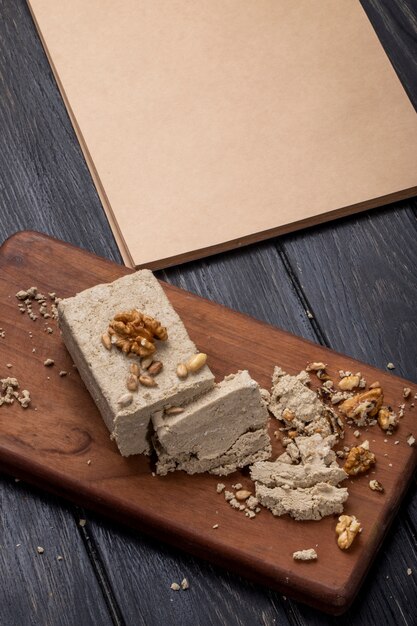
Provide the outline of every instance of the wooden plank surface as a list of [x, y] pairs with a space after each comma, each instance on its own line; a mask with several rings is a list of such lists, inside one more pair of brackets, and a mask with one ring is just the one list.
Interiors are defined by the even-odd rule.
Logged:
[[[417, 459], [417, 449], [406, 442], [415, 422], [417, 409], [410, 401], [395, 437], [389, 437], [377, 427], [362, 432], [361, 440], [369, 438], [378, 461], [375, 472], [348, 482], [350, 497], [344, 511], [357, 515], [364, 527], [359, 542], [349, 553], [341, 552], [335, 543], [333, 518], [329, 517], [318, 523], [297, 523], [286, 516], [277, 520], [267, 511], [252, 521], [232, 510], [216, 492], [218, 478], [204, 474], [191, 477], [179, 471], [162, 478], [153, 476], [153, 460], [141, 455], [127, 459], [121, 457], [71, 361], [54, 322], [30, 319], [19, 311], [14, 293], [35, 283], [42, 293], [54, 292], [67, 297], [98, 283], [111, 281], [127, 272], [122, 266], [111, 264], [77, 249], [35, 233], [22, 232], [5, 243], [0, 251], [0, 290], [2, 322], [6, 335], [2, 344], [2, 358], [12, 365], [10, 371], [31, 394], [34, 402], [23, 414], [18, 404], [3, 408], [0, 414], [0, 462], [2, 467], [33, 483], [137, 528], [221, 565], [245, 572], [247, 576], [327, 611], [340, 613], [351, 603], [380, 544], [411, 478]], [[278, 364], [290, 373], [297, 373], [311, 360], [326, 361], [330, 375], [336, 378], [339, 369], [361, 371], [368, 384], [378, 379], [383, 389], [385, 404], [398, 408], [403, 402], [403, 391], [406, 381], [374, 369], [189, 293], [163, 284], [168, 296], [200, 350], [206, 352], [217, 380], [239, 369], [248, 369], [261, 386], [268, 388], [274, 366]], [[319, 546], [318, 562], [301, 567], [292, 560], [292, 552], [306, 546]], [[238, 472], [224, 480], [228, 488], [238, 481], [251, 488], [247, 472]], [[384, 496], [369, 491], [369, 477], [375, 477], [385, 486]], [[270, 433], [273, 444], [273, 458], [283, 450], [273, 435], [279, 424], [271, 419]], [[347, 429], [343, 445], [357, 444], [351, 427]], [[43, 365], [46, 358], [52, 358], [56, 364], [50, 369]], [[213, 532], [214, 523], [219, 523], [219, 532]], [[412, 388], [412, 398], [417, 392], [417, 386]], [[60, 369], [69, 373], [59, 377]], [[48, 324], [54, 332], [45, 332]]]
[[[172, 624], [190, 625], [211, 623], [220, 625], [330, 624], [363, 626], [384, 623], [412, 625], [417, 621], [417, 608], [413, 600], [417, 594], [417, 559], [416, 548], [417, 496], [414, 482], [354, 605], [343, 617], [332, 618], [196, 559], [183, 557], [180, 552], [90, 514], [84, 530], [72, 523], [80, 514], [72, 508], [53, 525], [57, 536], [82, 537], [85, 551], [66, 563], [70, 580], [78, 580], [82, 558], [88, 558], [106, 601], [114, 624]], [[160, 273], [167, 280], [309, 338], [327, 343], [341, 337], [344, 343], [331, 346], [384, 368], [387, 355], [397, 351], [396, 315], [401, 315], [401, 302], [394, 313], [383, 306], [384, 292], [375, 290], [372, 298], [379, 313], [380, 340], [373, 344], [371, 355], [362, 350], [363, 337], [347, 331], [358, 323], [367, 331], [375, 328], [375, 308], [366, 307], [359, 310], [350, 303], [358, 280], [345, 268], [343, 281], [337, 275], [342, 265], [373, 248], [372, 264], [384, 276], [394, 264], [398, 268], [392, 276], [407, 299], [409, 311], [417, 310], [417, 290], [402, 278], [413, 242], [402, 223], [402, 216], [416, 215], [415, 202], [396, 204], [361, 219], [353, 218], [309, 231], [311, 238], [320, 237], [321, 247], [306, 246], [305, 232], [280, 239], [281, 243], [291, 242], [291, 260], [277, 240]], [[35, 228], [112, 259], [121, 259], [119, 255], [28, 12], [24, 0], [1, 0], [0, 97], [0, 218], [0, 242], [20, 228]], [[41, 596], [40, 616], [31, 610], [27, 599], [45, 589], [47, 572], [31, 565], [32, 553], [17, 562], [14, 544], [5, 537], [26, 536], [31, 545], [37, 545], [38, 533], [32, 519], [37, 515], [41, 532], [47, 532], [52, 508], [60, 504], [50, 496], [43, 497], [40, 517], [37, 491], [30, 487], [24, 491], [6, 478], [1, 481], [2, 503], [9, 508], [13, 527], [5, 526], [1, 541], [2, 583], [0, 601], [6, 589], [15, 606], [20, 603], [19, 624], [61, 624], [65, 614], [88, 615], [83, 590], [73, 583], [70, 592]], [[362, 1], [395, 68], [416, 106], [417, 100], [417, 15], [414, 0], [366, 0]], [[324, 253], [331, 297], [338, 307], [328, 327], [328, 301], [316, 294], [313, 319], [307, 319], [305, 310], [311, 306], [304, 292], [309, 284], [315, 285], [317, 268]], [[417, 343], [411, 334], [400, 374], [417, 382], [414, 369], [417, 358]], [[380, 223], [385, 239], [398, 241], [395, 257], [373, 244], [376, 235], [372, 225], [377, 215], [385, 217]], [[189, 595], [173, 596], [167, 586], [182, 573], [190, 577]], [[101, 616], [100, 594], [89, 591], [88, 600]], [[332, 242], [343, 227], [344, 254]], [[0, 602], [0, 623], [10, 623], [4, 604]], [[320, 257], [309, 264], [309, 253]], [[251, 293], [244, 287], [249, 279]], [[26, 498], [24, 508], [20, 507], [22, 497]], [[268, 290], [270, 279], [275, 287]]]
[[[13, 478], [3, 477], [0, 495], [0, 543], [1, 591], [0, 624], [7, 626], [33, 623], [42, 624], [60, 624], [67, 626], [84, 623], [100, 626], [113, 624], [107, 606], [94, 572], [93, 564], [86, 553], [83, 540], [77, 528], [81, 514], [72, 509], [63, 501], [29, 487], [22, 482], [17, 483]], [[38, 547], [45, 549], [41, 555], [38, 551]], [[74, 596], [78, 597], [78, 603], [73, 601]]]

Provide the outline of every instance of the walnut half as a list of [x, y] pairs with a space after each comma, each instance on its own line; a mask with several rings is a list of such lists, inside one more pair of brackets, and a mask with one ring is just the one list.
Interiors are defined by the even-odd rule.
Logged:
[[338, 518], [338, 523], [336, 526], [336, 534], [338, 535], [337, 542], [340, 549], [345, 550], [349, 548], [352, 544], [356, 536], [362, 529], [361, 524], [358, 519], [354, 516], [343, 515]]
[[155, 339], [163, 341], [167, 340], [168, 336], [166, 328], [157, 320], [135, 309], [125, 312], [117, 313], [111, 321], [105, 336], [106, 342], [102, 340], [104, 345], [108, 350], [107, 341], [107, 337], [111, 337], [111, 345], [114, 345], [126, 354], [132, 353], [142, 357], [147, 357], [156, 352]]

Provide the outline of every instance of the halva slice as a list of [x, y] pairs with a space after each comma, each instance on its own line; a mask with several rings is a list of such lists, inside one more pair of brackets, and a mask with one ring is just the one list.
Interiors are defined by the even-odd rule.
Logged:
[[274, 462], [257, 462], [250, 468], [251, 477], [255, 484], [256, 496], [260, 503], [271, 511], [276, 516], [287, 514], [297, 520], [318, 520], [325, 516], [343, 511], [343, 503], [348, 499], [348, 490], [337, 486], [347, 478], [347, 474], [337, 463], [335, 453], [330, 449], [335, 440], [334, 434], [323, 438], [318, 433], [309, 437], [298, 437], [290, 444], [292, 457], [296, 459], [296, 463], [289, 462], [289, 455], [286, 451]]
[[174, 415], [161, 411], [154, 414], [152, 418], [155, 430], [154, 445], [158, 455], [157, 472], [163, 475], [170, 471], [183, 470], [191, 474], [206, 471], [220, 475], [226, 475], [242, 467], [271, 457], [271, 446], [267, 429], [268, 413], [258, 385], [246, 370], [227, 376], [208, 393], [185, 407], [183, 412]]
[[[176, 371], [178, 364], [186, 361], [197, 352], [195, 344], [191, 340], [180, 318], [171, 305], [158, 281], [149, 270], [140, 270], [108, 284], [101, 284], [61, 301], [58, 307], [59, 323], [64, 341], [85, 384], [100, 411], [105, 422], [122, 455], [126, 456], [151, 452], [150, 423], [151, 415], [169, 405], [183, 406], [211, 389], [214, 384], [214, 376], [206, 365], [183, 380], [178, 377]], [[168, 340], [158, 342], [157, 357], [164, 367], [155, 380], [157, 384], [151, 387], [141, 387], [131, 394], [127, 393], [126, 380], [132, 360], [121, 350], [115, 348], [108, 350], [102, 342], [101, 336], [107, 329], [111, 320], [120, 312], [136, 310], [157, 320], [167, 329]]]
[[319, 520], [326, 516], [342, 512], [344, 503], [348, 497], [348, 492], [346, 488], [339, 488], [323, 482], [321, 482], [311, 487], [291, 489], [288, 485], [270, 488], [258, 483], [256, 487], [256, 496], [261, 504], [270, 510], [276, 516], [287, 514], [299, 521], [306, 520]]

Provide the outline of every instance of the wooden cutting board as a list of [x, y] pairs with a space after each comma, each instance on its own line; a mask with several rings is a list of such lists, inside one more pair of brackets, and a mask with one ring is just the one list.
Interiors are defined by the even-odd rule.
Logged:
[[[0, 339], [0, 377], [15, 376], [32, 395], [32, 405], [24, 411], [17, 403], [0, 407], [0, 466], [7, 472], [125, 524], [130, 525], [192, 553], [328, 612], [340, 614], [349, 606], [360, 586], [404, 495], [416, 464], [416, 448], [408, 446], [406, 439], [415, 427], [416, 409], [407, 400], [405, 414], [396, 433], [386, 437], [377, 426], [362, 434], [359, 441], [367, 438], [377, 457], [376, 473], [346, 481], [350, 494], [344, 512], [357, 515], [364, 530], [348, 553], [337, 548], [334, 517], [316, 522], [296, 522], [287, 517], [275, 518], [265, 509], [253, 520], [232, 509], [216, 491], [217, 477], [206, 475], [189, 476], [181, 472], [162, 477], [152, 476], [153, 460], [143, 456], [124, 458], [120, 456], [92, 400], [79, 377], [62, 342], [56, 322], [40, 317], [34, 321], [19, 311], [15, 292], [36, 285], [41, 292], [55, 292], [62, 298], [99, 283], [111, 281], [129, 272], [126, 268], [40, 234], [23, 232], [9, 239], [0, 250], [0, 317], [5, 336]], [[273, 366], [278, 363], [290, 373], [296, 373], [312, 360], [322, 360], [329, 364], [329, 373], [336, 378], [338, 369], [360, 370], [369, 383], [379, 380], [384, 389], [386, 402], [396, 408], [403, 402], [403, 387], [410, 386], [414, 397], [417, 386], [179, 289], [163, 284], [167, 294], [199, 348], [208, 353], [210, 366], [218, 379], [245, 367], [262, 386], [269, 387]], [[313, 547], [318, 551], [318, 562], [293, 562], [292, 551]], [[237, 482], [252, 487], [246, 470], [222, 479], [229, 488]], [[383, 495], [368, 488], [369, 478], [377, 478], [386, 487]], [[357, 442], [352, 429], [347, 428], [344, 446]], [[280, 443], [272, 436], [275, 457], [281, 450]], [[47, 358], [53, 358], [56, 364], [49, 368], [42, 365]], [[271, 419], [271, 434], [279, 425]], [[61, 370], [67, 370], [68, 376], [58, 376]]]

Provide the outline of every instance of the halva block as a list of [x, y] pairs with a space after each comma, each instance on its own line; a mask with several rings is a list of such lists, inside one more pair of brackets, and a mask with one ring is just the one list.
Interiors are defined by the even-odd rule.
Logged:
[[[180, 318], [171, 305], [158, 281], [149, 270], [140, 270], [108, 284], [97, 285], [59, 303], [58, 309], [59, 323], [64, 341], [87, 388], [94, 400], [106, 424], [122, 455], [126, 456], [142, 453], [149, 453], [151, 449], [151, 415], [169, 405], [184, 406], [211, 389], [214, 384], [214, 377], [207, 365], [181, 381], [175, 372], [179, 363], [187, 361], [198, 350], [190, 338]], [[168, 337], [167, 341], [157, 341], [156, 358], [163, 363], [163, 368], [155, 380], [157, 384], [152, 387], [141, 387], [122, 403], [120, 399], [127, 395], [126, 381], [132, 360], [120, 350], [114, 347], [108, 351], [100, 339], [117, 312], [137, 310], [160, 321], [167, 329]]]

